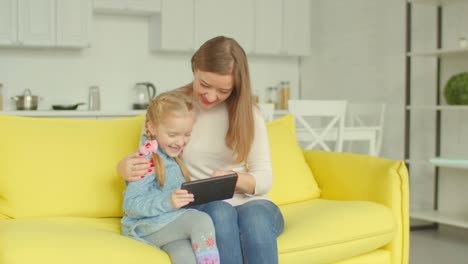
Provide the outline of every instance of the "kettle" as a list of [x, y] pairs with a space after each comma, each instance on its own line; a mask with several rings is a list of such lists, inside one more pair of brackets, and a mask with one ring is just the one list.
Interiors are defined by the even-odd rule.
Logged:
[[146, 109], [148, 106], [150, 101], [155, 97], [156, 93], [156, 88], [152, 83], [148, 82], [142, 82], [140, 83], [136, 83], [135, 87], [136, 91], [136, 95], [135, 100], [133, 104], [133, 109], [139, 110]]

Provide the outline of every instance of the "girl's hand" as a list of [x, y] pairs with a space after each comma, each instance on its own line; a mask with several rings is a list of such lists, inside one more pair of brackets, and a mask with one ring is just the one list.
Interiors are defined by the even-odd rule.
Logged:
[[175, 189], [171, 196], [171, 204], [173, 208], [178, 209], [194, 201], [194, 196], [186, 190], [180, 189]]
[[151, 160], [143, 157], [136, 153], [132, 153], [119, 162], [117, 166], [117, 171], [120, 176], [125, 180], [129, 182], [136, 181], [142, 179], [149, 169], [153, 167]]

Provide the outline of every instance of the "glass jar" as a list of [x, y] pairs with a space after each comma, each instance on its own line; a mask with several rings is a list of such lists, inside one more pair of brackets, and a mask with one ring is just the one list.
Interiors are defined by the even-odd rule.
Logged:
[[289, 82], [284, 81], [280, 83], [280, 104], [279, 108], [282, 110], [287, 110], [288, 108], [288, 101], [290, 98], [290, 89]]
[[89, 95], [88, 104], [88, 110], [92, 111], [96, 111], [100, 110], [100, 96], [99, 87], [95, 85], [89, 87]]
[[271, 86], [267, 88], [267, 103], [274, 104], [274, 108], [277, 109], [278, 109], [278, 88], [274, 86]]
[[3, 95], [2, 97], [3, 93], [3, 89], [2, 91], [3, 88], [3, 84], [1, 83], [0, 83], [0, 111], [4, 110], [3, 109]]

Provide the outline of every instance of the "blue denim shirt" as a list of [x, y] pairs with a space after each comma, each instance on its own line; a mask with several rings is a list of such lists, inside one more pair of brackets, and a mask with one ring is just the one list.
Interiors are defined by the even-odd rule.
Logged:
[[166, 174], [164, 187], [161, 187], [157, 181], [155, 172], [146, 175], [143, 179], [133, 182], [128, 183], [124, 193], [123, 210], [125, 214], [121, 221], [122, 227], [122, 234], [142, 241], [141, 237], [148, 235], [157, 231], [169, 223], [189, 209], [174, 209], [171, 204], [171, 195], [175, 189], [178, 189], [185, 180], [180, 168], [174, 158], [170, 157], [158, 148], [158, 153], [164, 162]]

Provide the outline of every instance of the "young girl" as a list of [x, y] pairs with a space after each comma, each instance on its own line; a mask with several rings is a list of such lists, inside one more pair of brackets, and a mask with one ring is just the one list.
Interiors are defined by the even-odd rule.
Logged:
[[[185, 181], [190, 181], [190, 176], [187, 170], [178, 157], [190, 139], [192, 128], [196, 117], [194, 104], [190, 97], [180, 92], [172, 91], [158, 95], [148, 106], [146, 120], [146, 137], [142, 138], [139, 150], [139, 156], [151, 158], [152, 162], [151, 167], [146, 175], [142, 176], [142, 180], [128, 183], [124, 196], [123, 208], [125, 215], [122, 219], [122, 234], [143, 241], [158, 247], [170, 254], [172, 263], [219, 263], [219, 255], [215, 239], [215, 230], [211, 219], [208, 214], [195, 210], [181, 208], [194, 200], [193, 195], [184, 190], [179, 189], [181, 184]], [[169, 252], [179, 252], [174, 256]]]

